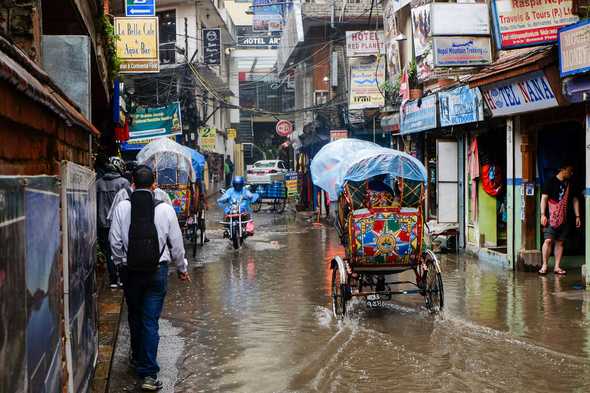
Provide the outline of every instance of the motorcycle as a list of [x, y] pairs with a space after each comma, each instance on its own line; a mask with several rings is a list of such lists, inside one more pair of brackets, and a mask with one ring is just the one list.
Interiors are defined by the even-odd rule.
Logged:
[[230, 240], [234, 249], [239, 249], [248, 235], [252, 234], [246, 229], [254, 223], [251, 218], [249, 212], [242, 210], [242, 206], [243, 198], [237, 199], [239, 200], [233, 199], [230, 201], [229, 208], [224, 215], [224, 219], [221, 223], [224, 228], [224, 232], [223, 237]]

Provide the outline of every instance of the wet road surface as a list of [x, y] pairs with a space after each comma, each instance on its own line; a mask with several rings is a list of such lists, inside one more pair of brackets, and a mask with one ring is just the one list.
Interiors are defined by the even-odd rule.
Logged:
[[[421, 296], [396, 297], [394, 303], [381, 309], [368, 309], [359, 301], [353, 302], [352, 311], [343, 321], [334, 320], [331, 312], [329, 258], [341, 251], [333, 228], [311, 224], [289, 212], [279, 216], [269, 212], [256, 214], [257, 232], [240, 251], [233, 251], [217, 225], [208, 234], [211, 240], [190, 263], [193, 282], [188, 285], [177, 280], [172, 268], [168, 293], [161, 322], [161, 339], [159, 355], [164, 392], [377, 392], [394, 391], [419, 392], [590, 392], [590, 295], [579, 289], [580, 272], [572, 272], [566, 277], [540, 277], [535, 274], [507, 272], [466, 257], [441, 256], [445, 289], [445, 312], [434, 317], [423, 309]], [[110, 383], [110, 392], [134, 391], [134, 379], [127, 366], [128, 332], [124, 321], [121, 327]]]

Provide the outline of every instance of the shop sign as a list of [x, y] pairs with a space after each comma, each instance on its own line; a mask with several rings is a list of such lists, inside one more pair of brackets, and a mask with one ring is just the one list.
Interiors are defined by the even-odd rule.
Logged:
[[304, 35], [301, 3], [297, 2], [294, 2], [286, 19], [286, 24], [281, 38], [281, 42], [277, 54], [277, 70], [280, 74], [285, 67], [291, 55], [297, 46], [304, 41]]
[[276, 0], [253, 0], [253, 11], [254, 13], [252, 21], [252, 30], [258, 32], [278, 32], [282, 31], [283, 23], [283, 2]]
[[216, 150], [217, 133], [217, 129], [213, 127], [200, 127], [199, 130], [199, 141], [198, 143], [202, 150], [212, 152]]
[[159, 56], [158, 17], [114, 17], [115, 32], [118, 37], [116, 44], [116, 53], [121, 62], [119, 71], [122, 73], [157, 73], [160, 69]]
[[452, 35], [456, 36], [463, 35], [490, 35], [489, 13], [487, 4], [483, 3], [475, 3], [471, 4], [465, 3], [431, 3], [432, 35]]
[[203, 29], [203, 46], [204, 60], [205, 64], [210, 65], [221, 65], [221, 32], [219, 28], [212, 28], [210, 29]]
[[233, 128], [228, 128], [227, 131], [227, 135], [228, 139], [235, 140], [237, 136], [237, 129]]
[[585, 20], [579, 23], [559, 29], [559, 55], [560, 73], [561, 77], [590, 71], [590, 20]]
[[489, 37], [462, 36], [462, 37], [433, 37], [434, 59], [434, 65], [440, 67], [467, 66], [478, 66], [491, 64], [492, 60], [491, 41]]
[[558, 106], [558, 102], [549, 82], [543, 72], [540, 71], [520, 77], [511, 79], [490, 85], [480, 87], [482, 95], [488, 107], [492, 112], [493, 116], [504, 116], [518, 113], [529, 112], [552, 107]]
[[385, 54], [384, 41], [384, 31], [346, 31], [346, 56], [349, 57], [368, 56], [380, 54]]
[[541, 45], [557, 41], [557, 32], [559, 27], [578, 22], [578, 16], [572, 13], [573, 0], [493, 0], [493, 7], [494, 20], [496, 27], [498, 46], [503, 49], [525, 46]]
[[380, 119], [380, 124], [383, 131], [390, 132], [396, 132], [400, 130], [400, 117], [399, 113], [395, 113], [390, 115], [384, 116]]
[[298, 176], [297, 172], [289, 172], [285, 174], [285, 185], [287, 189], [287, 196], [290, 197], [297, 197], [298, 195]]
[[134, 114], [131, 115], [132, 121], [130, 131], [130, 142], [137, 140], [149, 140], [164, 137], [178, 135], [182, 133], [182, 127], [180, 107], [179, 102], [175, 102], [163, 107], [139, 107]]
[[379, 88], [384, 81], [385, 77], [385, 66], [384, 61], [376, 61], [371, 63], [357, 63], [351, 65], [351, 73], [350, 96], [349, 109], [353, 110], [358, 109], [376, 108], [383, 107], [385, 102], [384, 97]]
[[276, 127], [276, 132], [279, 136], [286, 137], [290, 135], [293, 131], [293, 125], [290, 121], [286, 120], [281, 120], [277, 122]]
[[407, 134], [437, 128], [437, 124], [436, 95], [429, 95], [419, 100], [407, 102], [401, 109], [400, 113], [401, 121], [401, 134]]
[[155, 4], [155, 0], [125, 0], [126, 10], [126, 16], [130, 16], [134, 17], [141, 16], [155, 16], [155, 10], [156, 6]]
[[439, 109], [440, 123], [441, 127], [474, 122], [483, 120], [483, 102], [479, 90], [470, 88], [466, 86], [461, 86], [452, 90], [439, 93]]
[[281, 40], [281, 36], [270, 36], [238, 36], [238, 40], [237, 45], [240, 48], [254, 48], [265, 47], [263, 48], [270, 47], [275, 47], [279, 46]]
[[348, 138], [348, 130], [330, 130], [330, 140], [331, 142], [336, 140]]

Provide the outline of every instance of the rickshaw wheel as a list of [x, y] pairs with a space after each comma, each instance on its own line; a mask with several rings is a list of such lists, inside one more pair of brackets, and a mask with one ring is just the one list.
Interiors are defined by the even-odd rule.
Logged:
[[432, 313], [436, 313], [442, 311], [444, 304], [444, 290], [441, 271], [437, 258], [431, 250], [426, 250], [425, 261], [427, 269], [425, 273], [425, 303], [428, 310]]
[[286, 207], [286, 199], [282, 198], [278, 198], [274, 200], [274, 209], [276, 213], [280, 213], [279, 214], [284, 212]]
[[343, 318], [346, 312], [346, 305], [347, 301], [346, 294], [346, 284], [341, 282], [341, 276], [337, 265], [332, 268], [332, 308], [334, 316], [339, 319]]

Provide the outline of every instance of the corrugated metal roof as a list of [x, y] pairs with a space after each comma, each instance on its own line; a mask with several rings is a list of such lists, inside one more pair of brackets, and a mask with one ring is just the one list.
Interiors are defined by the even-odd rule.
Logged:
[[471, 88], [493, 83], [502, 80], [515, 77], [530, 72], [541, 70], [555, 61], [556, 57], [554, 46], [540, 46], [542, 47], [514, 49], [500, 52], [499, 58], [489, 66], [482, 69], [476, 74], [471, 76], [468, 81]]
[[21, 51], [2, 37], [0, 37], [0, 78], [6, 81], [31, 99], [43, 105], [63, 119], [68, 123], [77, 125], [95, 135], [99, 135], [99, 132], [65, 95], [57, 86], [52, 83], [46, 83], [51, 79], [44, 72]]

